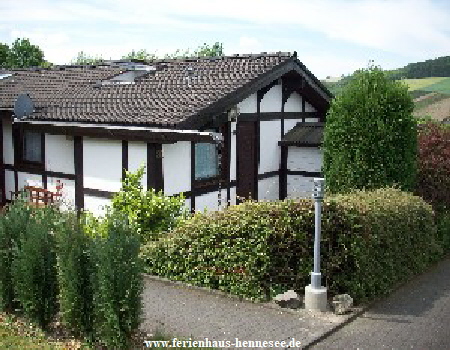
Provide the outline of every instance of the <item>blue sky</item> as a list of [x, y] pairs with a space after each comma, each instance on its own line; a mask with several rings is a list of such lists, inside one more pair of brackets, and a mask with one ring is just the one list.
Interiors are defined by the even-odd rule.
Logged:
[[144, 49], [161, 55], [180, 49], [195, 48], [204, 43], [223, 42], [226, 54], [286, 51], [297, 51], [299, 59], [319, 78], [350, 73], [359, 68], [366, 67], [370, 59], [385, 69], [400, 67], [408, 63], [450, 54], [450, 2], [441, 0], [220, 0], [0, 0], [0, 41], [9, 44], [17, 37], [26, 37], [43, 49], [46, 59], [57, 64], [67, 64], [81, 51], [107, 58], [119, 58], [132, 50]]

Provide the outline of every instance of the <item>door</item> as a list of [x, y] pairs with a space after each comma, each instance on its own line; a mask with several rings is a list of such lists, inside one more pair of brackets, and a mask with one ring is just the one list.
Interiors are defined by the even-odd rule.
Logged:
[[237, 153], [237, 188], [236, 193], [238, 197], [257, 199], [257, 174], [256, 141], [256, 122], [252, 121], [242, 121], [237, 123], [237, 138], [236, 143]]

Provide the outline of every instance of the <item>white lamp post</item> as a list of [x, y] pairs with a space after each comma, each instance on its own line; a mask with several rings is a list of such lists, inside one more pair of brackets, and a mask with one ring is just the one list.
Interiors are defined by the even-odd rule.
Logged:
[[311, 284], [305, 287], [305, 308], [310, 310], [323, 312], [327, 310], [327, 288], [322, 286], [321, 285], [320, 260], [321, 218], [321, 212], [322, 202], [324, 195], [324, 184], [325, 180], [322, 178], [314, 178], [314, 189], [313, 196], [315, 203], [315, 226], [314, 249], [314, 268], [312, 273], [311, 271]]

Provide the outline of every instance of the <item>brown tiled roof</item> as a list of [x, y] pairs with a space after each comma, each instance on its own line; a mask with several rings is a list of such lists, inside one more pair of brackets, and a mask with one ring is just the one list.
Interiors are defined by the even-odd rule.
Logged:
[[297, 123], [296, 126], [286, 133], [283, 138], [279, 143], [280, 145], [295, 146], [317, 146], [322, 144], [323, 139], [324, 123], [316, 122], [306, 122], [304, 123]]
[[18, 95], [27, 92], [35, 103], [36, 112], [27, 119], [117, 124], [174, 126], [195, 116], [212, 105], [277, 67], [292, 59], [290, 55], [285, 53], [268, 54], [207, 58], [156, 61], [148, 63], [158, 69], [136, 79], [135, 84], [109, 85], [97, 84], [127, 70], [123, 66], [111, 65], [79, 67], [68, 66], [39, 70], [22, 70], [12, 72], [14, 76], [0, 80], [0, 109], [12, 108]]

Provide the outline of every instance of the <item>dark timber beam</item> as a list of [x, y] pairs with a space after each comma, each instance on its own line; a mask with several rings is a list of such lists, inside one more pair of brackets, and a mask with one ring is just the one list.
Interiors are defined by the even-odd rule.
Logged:
[[124, 140], [122, 140], [122, 179], [126, 179], [125, 178], [126, 171], [128, 171], [129, 165], [128, 156], [129, 158], [128, 151], [128, 141]]
[[74, 154], [75, 176], [75, 205], [78, 211], [83, 210], [84, 206], [84, 183], [83, 160], [83, 140], [82, 136], [74, 136]]
[[162, 145], [158, 144], [148, 143], [147, 146], [147, 187], [148, 189], [152, 188], [156, 191], [163, 191], [164, 189], [163, 171], [162, 154]]

